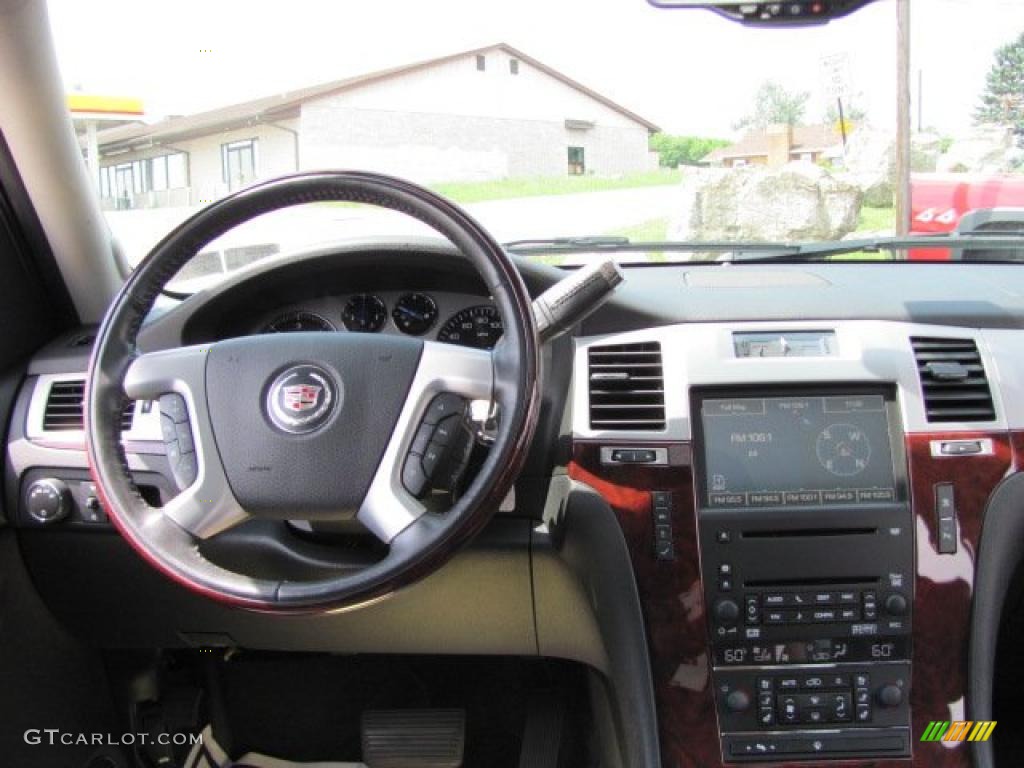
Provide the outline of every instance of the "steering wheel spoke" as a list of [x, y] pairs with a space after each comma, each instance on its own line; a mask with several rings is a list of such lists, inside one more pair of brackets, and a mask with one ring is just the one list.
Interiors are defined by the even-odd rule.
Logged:
[[126, 395], [133, 400], [158, 400], [166, 455], [180, 492], [160, 509], [161, 513], [197, 538], [206, 539], [245, 521], [249, 516], [234, 497], [218, 454], [207, 404], [206, 387], [206, 368], [209, 346], [192, 346], [140, 355], [131, 362], [125, 375], [123, 387]]
[[361, 523], [383, 542], [390, 544], [395, 537], [425, 514], [426, 508], [417, 498], [431, 483], [440, 481], [447, 467], [457, 467], [459, 446], [453, 445], [469, 402], [473, 400], [492, 400], [494, 384], [493, 355], [488, 351], [427, 341], [424, 346], [417, 370], [391, 438], [357, 516]]

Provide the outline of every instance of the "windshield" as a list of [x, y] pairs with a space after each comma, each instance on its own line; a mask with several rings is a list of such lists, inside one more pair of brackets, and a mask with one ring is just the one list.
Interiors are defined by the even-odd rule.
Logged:
[[[421, 183], [466, 206], [501, 242], [533, 240], [522, 252], [555, 264], [576, 263], [629, 240], [621, 261], [742, 261], [754, 256], [809, 258], [822, 252], [781, 247], [855, 239], [857, 247], [827, 251], [829, 260], [1018, 258], [1014, 239], [1024, 228], [1024, 4], [999, 0], [936, 0], [914, 4], [908, 40], [909, 149], [899, 150], [897, 1], [881, 0], [824, 27], [752, 30], [705, 11], [658, 11], [643, 0], [483, 3], [466, 0], [377, 3], [304, 2], [270, 9], [250, 2], [179, 2], [159, 14], [127, 0], [50, 0], [50, 12], [69, 108], [97, 197], [129, 263], [136, 264], [172, 227], [203, 206], [252, 183], [299, 170], [342, 168], [385, 172]], [[207, 246], [177, 279], [208, 284], [263, 258], [347, 238], [422, 231], [418, 225], [352, 205], [318, 205], [265, 217]], [[934, 237], [996, 232], [1002, 245], [944, 247]], [[871, 241], [891, 234], [933, 237], [920, 247]], [[908, 201], [905, 226], [896, 220], [902, 198]], [[905, 163], [911, 171], [907, 189], [898, 171]]]

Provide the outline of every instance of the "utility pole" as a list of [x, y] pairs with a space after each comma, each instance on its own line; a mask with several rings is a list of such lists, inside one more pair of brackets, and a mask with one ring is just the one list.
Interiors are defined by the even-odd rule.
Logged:
[[897, 18], [897, 126], [895, 169], [896, 173], [895, 186], [895, 234], [900, 237], [909, 233], [911, 208], [910, 171], [911, 96], [910, 85], [910, 0], [896, 0]]

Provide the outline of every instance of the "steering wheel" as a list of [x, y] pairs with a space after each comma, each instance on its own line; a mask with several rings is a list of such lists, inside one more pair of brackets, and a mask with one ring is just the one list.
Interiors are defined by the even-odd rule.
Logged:
[[[538, 414], [538, 339], [528, 294], [515, 266], [494, 239], [459, 207], [429, 191], [400, 179], [362, 172], [325, 172], [292, 175], [253, 186], [210, 205], [169, 233], [138, 266], [115, 299], [98, 332], [87, 379], [86, 435], [91, 473], [102, 504], [119, 532], [155, 568], [194, 591], [233, 605], [270, 613], [348, 608], [377, 599], [436, 570], [491, 519], [522, 467]], [[136, 345], [140, 328], [161, 290], [203, 245], [253, 217], [294, 205], [325, 201], [365, 203], [401, 212], [424, 222], [451, 241], [480, 274], [503, 320], [504, 335], [492, 351], [453, 346], [411, 337], [344, 333], [290, 333], [247, 337], [142, 354]], [[203, 552], [210, 538], [252, 520], [358, 521], [387, 547], [381, 559], [359, 568], [344, 565], [314, 571], [295, 569], [302, 577], [246, 573], [216, 563]], [[181, 492], [159, 507], [148, 504], [132, 481], [121, 440], [121, 415], [126, 399], [159, 401], [166, 453]], [[493, 442], [479, 469], [446, 512], [429, 511], [422, 499], [432, 486], [451, 487], [465, 469], [474, 439], [464, 417], [470, 400], [489, 400], [498, 416]], [[283, 536], [287, 525], [272, 526]]]

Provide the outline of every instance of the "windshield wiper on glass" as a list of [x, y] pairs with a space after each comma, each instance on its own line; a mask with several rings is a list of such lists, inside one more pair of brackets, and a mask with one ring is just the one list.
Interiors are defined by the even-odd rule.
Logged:
[[[849, 240], [805, 243], [786, 253], [762, 254], [741, 252], [734, 255], [733, 261], [746, 263], [769, 262], [795, 262], [825, 260], [830, 257], [862, 252], [870, 254], [918, 249], [953, 249], [973, 253], [969, 260], [976, 262], [994, 261], [1000, 262], [1024, 260], [1024, 237], [1012, 231], [999, 231], [909, 236], [898, 237], [887, 236]], [[1017, 252], [1022, 255], [1016, 258], [1010, 252], [1003, 258], [983, 251], [998, 251]]]
[[801, 246], [782, 243], [731, 241], [644, 241], [634, 242], [623, 236], [599, 236], [544, 238], [511, 241], [502, 245], [506, 250], [521, 256], [552, 255], [592, 251], [635, 252], [679, 252], [728, 253], [737, 261], [736, 254], [752, 253], [758, 255], [778, 256], [799, 254]]

